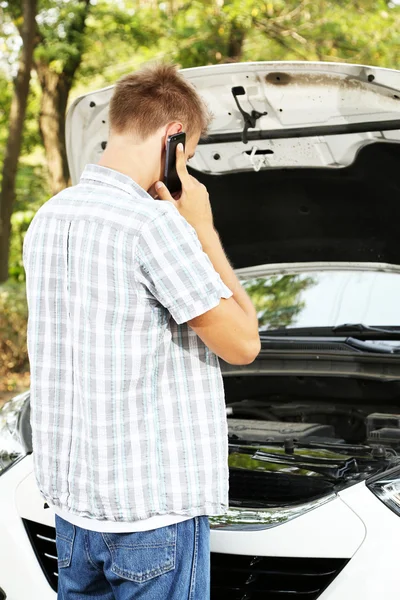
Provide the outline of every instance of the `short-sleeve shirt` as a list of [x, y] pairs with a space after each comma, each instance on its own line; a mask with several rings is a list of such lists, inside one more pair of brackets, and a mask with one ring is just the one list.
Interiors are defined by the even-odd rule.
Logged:
[[218, 358], [187, 325], [187, 321], [217, 306], [222, 299], [232, 295], [202, 248], [196, 232], [171, 202], [155, 200], [127, 175], [101, 165], [87, 164], [78, 184], [53, 196], [35, 214], [24, 239], [23, 259], [26, 275], [28, 309], [28, 351], [31, 374], [31, 416], [35, 478], [42, 496], [59, 509], [83, 517], [111, 521], [133, 521], [171, 513], [190, 516], [224, 514], [228, 507], [228, 444], [223, 382]]

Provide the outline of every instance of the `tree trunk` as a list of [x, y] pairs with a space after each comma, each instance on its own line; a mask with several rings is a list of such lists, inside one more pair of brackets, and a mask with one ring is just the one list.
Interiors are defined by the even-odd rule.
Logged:
[[76, 71], [81, 63], [83, 48], [83, 39], [86, 22], [86, 18], [90, 8], [90, 0], [78, 0], [81, 10], [77, 11], [75, 18], [70, 24], [66, 36], [66, 41], [70, 43], [74, 50], [65, 62], [62, 73], [55, 72], [46, 61], [42, 60], [34, 63], [42, 89], [39, 123], [40, 131], [45, 150], [52, 195], [56, 194], [71, 184], [66, 152], [65, 139], [65, 132], [66, 110], [69, 93], [71, 89]]
[[8, 279], [9, 250], [11, 231], [11, 219], [15, 198], [15, 186], [16, 174], [21, 146], [23, 126], [26, 112], [27, 101], [29, 92], [30, 74], [32, 66], [36, 29], [36, 14], [37, 4], [36, 0], [22, 0], [23, 15], [22, 36], [23, 43], [19, 60], [17, 75], [15, 81], [9, 121], [9, 134], [5, 150], [2, 174], [0, 197], [0, 283]]
[[71, 88], [72, 82], [64, 73], [59, 74], [53, 71], [47, 64], [37, 63], [36, 67], [42, 91], [39, 120], [40, 131], [44, 146], [52, 194], [54, 195], [70, 185], [70, 178], [67, 159], [65, 141], [65, 120], [68, 97]]
[[232, 21], [228, 44], [227, 53], [227, 62], [236, 62], [241, 60], [245, 35], [245, 30], [239, 25], [234, 21]]

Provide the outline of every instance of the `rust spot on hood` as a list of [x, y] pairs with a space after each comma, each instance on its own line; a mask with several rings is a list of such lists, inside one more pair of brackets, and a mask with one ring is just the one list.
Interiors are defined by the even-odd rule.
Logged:
[[286, 74], [288, 73], [278, 72], [274, 72], [270, 73], [265, 76], [265, 80], [269, 83], [277, 85], [286, 85], [292, 81], [292, 75]]
[[397, 90], [386, 85], [381, 85], [377, 84], [375, 76], [370, 73], [365, 69], [361, 69], [357, 75], [352, 75], [336, 73], [314, 72], [296, 72], [290, 74], [286, 72], [271, 72], [265, 75], [265, 83], [276, 86], [285, 85], [299, 86], [328, 87], [332, 89], [373, 93], [377, 95], [394, 99], [398, 98]]
[[367, 75], [362, 73], [358, 76], [351, 76], [338, 73], [308, 72], [298, 72], [291, 74], [283, 72], [270, 72], [265, 77], [265, 82], [276, 85], [286, 85], [290, 83], [298, 85], [329, 86], [344, 89], [351, 89], [370, 90], [375, 89], [370, 83], [373, 79], [368, 80]]

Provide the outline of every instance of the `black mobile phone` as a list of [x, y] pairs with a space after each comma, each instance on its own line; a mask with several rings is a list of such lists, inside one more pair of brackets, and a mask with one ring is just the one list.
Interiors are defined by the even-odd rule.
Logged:
[[179, 143], [183, 143], [183, 147], [185, 148], [186, 135], [183, 131], [182, 132], [169, 136], [167, 140], [166, 153], [166, 158], [164, 174], [164, 182], [166, 186], [171, 194], [182, 191], [181, 182], [176, 170], [176, 148]]

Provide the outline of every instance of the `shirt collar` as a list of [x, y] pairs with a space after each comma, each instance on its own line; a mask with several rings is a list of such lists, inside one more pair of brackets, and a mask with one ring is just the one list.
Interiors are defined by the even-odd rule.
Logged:
[[139, 196], [143, 199], [150, 200], [154, 200], [149, 194], [130, 177], [120, 172], [105, 166], [91, 163], [86, 165], [80, 178], [79, 183], [85, 183], [96, 182], [105, 183], [111, 186], [119, 189], [135, 197]]

